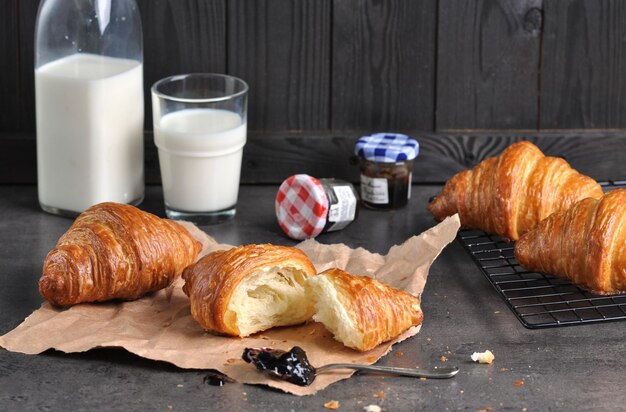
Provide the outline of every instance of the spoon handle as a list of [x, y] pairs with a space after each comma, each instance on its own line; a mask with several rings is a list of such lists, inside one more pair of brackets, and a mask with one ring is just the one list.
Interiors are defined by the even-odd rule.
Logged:
[[435, 379], [443, 379], [450, 378], [456, 375], [459, 371], [458, 367], [442, 367], [425, 369], [415, 368], [410, 368], [392, 367], [373, 365], [347, 364], [343, 363], [335, 363], [316, 368], [316, 373], [322, 373], [331, 369], [351, 369], [385, 373], [403, 376], [420, 377]]

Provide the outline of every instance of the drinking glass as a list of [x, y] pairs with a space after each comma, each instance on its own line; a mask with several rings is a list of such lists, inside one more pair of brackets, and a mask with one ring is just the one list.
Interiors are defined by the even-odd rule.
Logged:
[[223, 74], [200, 73], [171, 76], [158, 81], [152, 87], [153, 122], [155, 143], [157, 147], [163, 187], [166, 215], [172, 219], [182, 219], [201, 224], [210, 224], [225, 221], [235, 216], [238, 195], [243, 148], [246, 142], [247, 124], [247, 101], [248, 85], [241, 79]]

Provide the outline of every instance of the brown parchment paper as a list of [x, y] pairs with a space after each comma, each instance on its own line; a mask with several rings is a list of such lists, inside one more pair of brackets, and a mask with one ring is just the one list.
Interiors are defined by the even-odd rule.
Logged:
[[[181, 289], [184, 280], [180, 279], [168, 288], [135, 301], [98, 304], [81, 304], [62, 310], [45, 303], [14, 329], [0, 338], [0, 345], [8, 350], [28, 354], [38, 354], [48, 349], [54, 349], [68, 353], [81, 352], [100, 347], [119, 347], [145, 358], [168, 362], [182, 368], [197, 369], [217, 369], [241, 383], [268, 385], [296, 395], [310, 395], [334, 382], [348, 378], [354, 372], [346, 371], [334, 371], [319, 375], [310, 387], [302, 387], [269, 378], [241, 359], [244, 347], [270, 346], [286, 350], [296, 345], [303, 347], [314, 367], [336, 362], [372, 364], [390, 351], [393, 344], [419, 333], [420, 327], [413, 327], [392, 341], [384, 343], [369, 352], [361, 353], [345, 347], [333, 339], [321, 324], [314, 322], [294, 327], [275, 328], [243, 339], [216, 336], [206, 333], [191, 317], [188, 299]], [[458, 215], [445, 220], [422, 234], [410, 238], [401, 245], [392, 247], [386, 256], [369, 252], [362, 248], [352, 249], [342, 244], [325, 245], [313, 240], [306, 240], [297, 246], [307, 254], [319, 272], [332, 267], [338, 267], [354, 274], [371, 276], [381, 281], [419, 296], [423, 291], [430, 266], [445, 246], [454, 239], [460, 226]], [[186, 224], [187, 229], [205, 245], [201, 255], [231, 246], [219, 244], [192, 224]], [[428, 307], [423, 311], [428, 318]]]

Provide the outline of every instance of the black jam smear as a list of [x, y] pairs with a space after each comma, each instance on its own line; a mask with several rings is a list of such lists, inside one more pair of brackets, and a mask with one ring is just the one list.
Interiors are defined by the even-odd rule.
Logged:
[[269, 348], [245, 348], [242, 356], [243, 360], [254, 365], [257, 369], [270, 375], [300, 386], [308, 386], [314, 381], [316, 372], [314, 367], [310, 364], [303, 349], [295, 345], [290, 351], [286, 351]]
[[230, 378], [226, 375], [218, 371], [213, 369], [209, 369], [207, 375], [203, 378], [203, 382], [210, 385], [215, 386], [224, 386], [225, 383], [231, 383], [236, 382]]

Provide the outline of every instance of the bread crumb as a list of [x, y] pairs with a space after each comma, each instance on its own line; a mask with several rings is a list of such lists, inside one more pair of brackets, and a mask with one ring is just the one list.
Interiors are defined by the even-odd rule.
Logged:
[[394, 352], [395, 356], [398, 357], [402, 357], [404, 356], [404, 352], [400, 351], [398, 351]]
[[524, 381], [522, 380], [518, 380], [514, 382], [514, 385], [520, 387], [518, 386], [522, 386], [524, 385]]
[[384, 398], [385, 396], [385, 395], [384, 391], [380, 391], [380, 392], [374, 394], [373, 397], [376, 398]]
[[332, 400], [324, 404], [324, 407], [327, 409], [336, 410], [340, 408], [340, 404], [339, 402], [335, 400]]
[[471, 359], [475, 362], [478, 362], [482, 364], [491, 364], [495, 358], [494, 354], [489, 350], [485, 350], [487, 351], [481, 353], [477, 352], [475, 352], [471, 355]]
[[439, 359], [440, 362], [446, 362], [448, 360], [445, 356], [441, 356]]
[[370, 405], [366, 406], [363, 408], [365, 412], [382, 412], [382, 408], [380, 406], [371, 404], [373, 405]]

